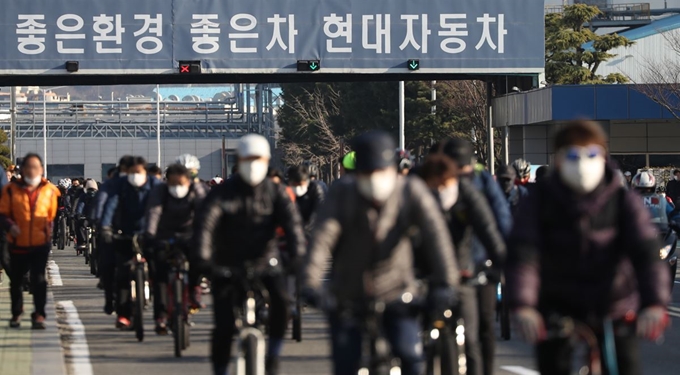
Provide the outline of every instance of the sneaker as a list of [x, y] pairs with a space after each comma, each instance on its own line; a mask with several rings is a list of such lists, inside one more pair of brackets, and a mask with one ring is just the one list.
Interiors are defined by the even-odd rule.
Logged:
[[130, 319], [120, 316], [117, 319], [116, 324], [116, 328], [122, 330], [126, 330], [130, 329], [131, 325]]
[[42, 330], [46, 329], [45, 321], [45, 317], [40, 314], [36, 313], [31, 314], [32, 325], [32, 329], [37, 330]]
[[156, 323], [155, 331], [157, 335], [167, 335], [168, 333], [167, 320], [165, 319], [158, 319], [157, 318]]
[[9, 327], [12, 328], [20, 328], [21, 322], [20, 323], [21, 317], [21, 315], [17, 315], [19, 316], [13, 316], [9, 321]]

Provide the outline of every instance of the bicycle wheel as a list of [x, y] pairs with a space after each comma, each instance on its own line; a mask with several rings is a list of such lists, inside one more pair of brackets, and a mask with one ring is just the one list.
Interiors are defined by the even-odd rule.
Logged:
[[183, 329], [184, 333], [183, 338], [184, 336], [183, 350], [186, 350], [189, 346], [190, 348], [190, 338], [191, 326], [188, 321], [183, 321]]
[[293, 339], [297, 342], [302, 342], [302, 325], [301, 321], [302, 311], [302, 304], [300, 296], [300, 284], [298, 280], [296, 280], [300, 278], [296, 278], [295, 286], [296, 292], [296, 296], [295, 307], [296, 311], [293, 317], [293, 330], [292, 328]]
[[90, 238], [88, 245], [88, 251], [90, 255], [89, 257], [90, 261], [90, 271], [92, 275], [96, 276], [97, 274], [97, 266], [98, 268], [96, 249], [94, 243], [94, 238]]
[[501, 296], [502, 294], [501, 303], [500, 315], [501, 333], [501, 337], [505, 340], [510, 340], [511, 336], [510, 319], [509, 307], [506, 301], [506, 293], [504, 282], [501, 286]]
[[431, 345], [427, 354], [427, 375], [444, 374], [452, 374], [467, 373], [459, 371], [459, 365], [454, 360], [458, 357], [456, 348], [453, 342], [453, 338], [450, 332], [446, 328], [439, 331], [440, 335]]
[[58, 232], [58, 240], [57, 247], [60, 251], [61, 250], [65, 249], [66, 243], [66, 222], [65, 218], [61, 218], [59, 222]]
[[247, 335], [242, 342], [241, 347], [245, 361], [245, 375], [256, 375], [264, 373], [264, 363], [263, 358], [259, 358], [258, 353], [258, 342], [257, 338], [251, 335]]
[[135, 288], [136, 298], [134, 302], [135, 313], [135, 317], [134, 321], [136, 334], [138, 341], [143, 341], [144, 337], [143, 315], [144, 307], [144, 288], [145, 282], [144, 278], [143, 265], [139, 263], [135, 268]]
[[173, 308], [172, 321], [174, 344], [175, 357], [181, 357], [181, 353], [184, 343], [184, 325], [182, 309], [182, 300], [183, 284], [181, 280], [175, 279], [173, 283], [173, 294], [172, 298]]

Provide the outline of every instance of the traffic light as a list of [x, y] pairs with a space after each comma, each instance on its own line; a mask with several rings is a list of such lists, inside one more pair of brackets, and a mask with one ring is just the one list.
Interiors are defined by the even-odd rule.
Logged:
[[200, 74], [201, 72], [201, 62], [199, 61], [179, 61], [179, 74]]
[[420, 69], [420, 64], [418, 59], [411, 59], [407, 60], [407, 66], [409, 71], [416, 71]]
[[66, 71], [70, 73], [77, 72], [79, 69], [79, 62], [77, 61], [66, 61], [65, 66]]
[[320, 64], [320, 60], [298, 60], [297, 63], [297, 71], [301, 71], [314, 72], [320, 70], [321, 66]]

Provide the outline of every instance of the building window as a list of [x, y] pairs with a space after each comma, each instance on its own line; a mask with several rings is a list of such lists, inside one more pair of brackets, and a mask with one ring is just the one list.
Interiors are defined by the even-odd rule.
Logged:
[[48, 164], [47, 167], [48, 177], [51, 181], [55, 182], [63, 178], [80, 178], [84, 176], [84, 164]]
[[680, 155], [672, 155], [668, 154], [666, 155], [649, 155], [649, 166], [653, 168], [665, 168], [667, 167], [680, 168]]
[[633, 175], [636, 174], [638, 169], [644, 168], [647, 166], [646, 159], [646, 155], [642, 154], [635, 154], [633, 155], [611, 155], [611, 158], [616, 161], [616, 163], [622, 171], [630, 171]]
[[107, 179], [107, 174], [110, 169], [116, 167], [116, 164], [114, 163], [103, 163], [102, 166], [102, 180], [100, 181], [106, 181]]

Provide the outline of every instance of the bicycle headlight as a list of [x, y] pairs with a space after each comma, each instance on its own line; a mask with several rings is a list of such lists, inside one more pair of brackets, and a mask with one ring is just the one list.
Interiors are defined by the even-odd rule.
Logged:
[[661, 260], [665, 260], [668, 256], [671, 251], [673, 245], [669, 244], [660, 249], [659, 253], [660, 255]]

